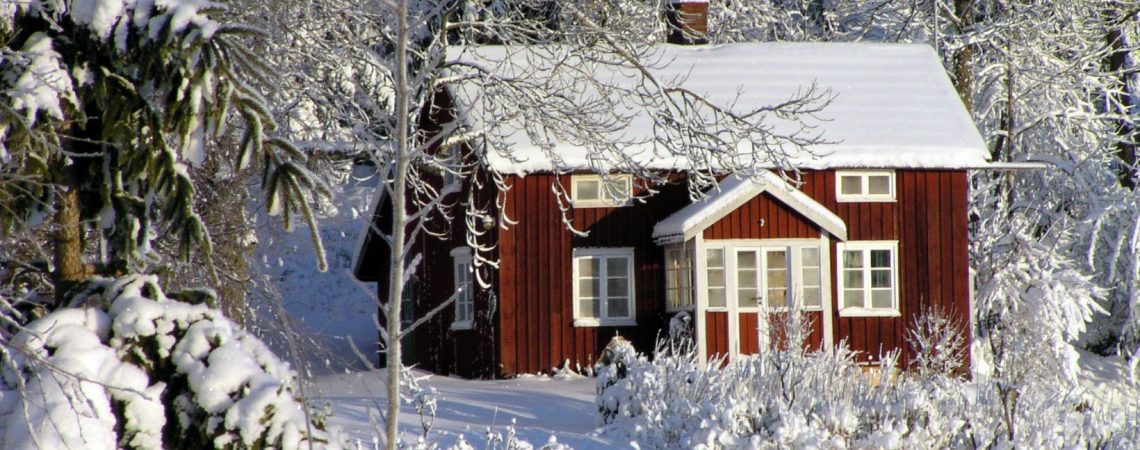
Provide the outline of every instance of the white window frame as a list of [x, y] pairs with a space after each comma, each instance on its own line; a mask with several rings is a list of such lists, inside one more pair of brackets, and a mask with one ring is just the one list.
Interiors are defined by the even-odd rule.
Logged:
[[[895, 202], [897, 197], [896, 180], [895, 171], [891, 170], [841, 170], [836, 172], [835, 184], [836, 198], [836, 202]], [[869, 194], [869, 178], [875, 176], [889, 176], [889, 194]], [[861, 188], [859, 194], [844, 194], [842, 191], [842, 179], [846, 177], [859, 177]]]
[[[613, 248], [575, 248], [572, 252], [572, 292], [573, 326], [578, 327], [619, 326], [631, 326], [636, 325], [636, 320], [635, 253], [633, 247], [617, 247]], [[628, 280], [627, 285], [627, 306], [628, 316], [622, 317], [609, 317], [607, 305], [609, 295], [606, 281], [607, 275], [606, 259], [621, 258], [626, 258]], [[600, 280], [598, 306], [599, 317], [582, 317], [580, 305], [581, 298], [579, 284], [579, 260], [594, 258], [601, 259], [598, 276]]]
[[[632, 205], [633, 178], [631, 174], [612, 174], [604, 176], [595, 174], [576, 174], [571, 176], [571, 202], [575, 208], [623, 207]], [[599, 197], [595, 199], [581, 199], [579, 192], [579, 185], [585, 182], [592, 182], [597, 183]], [[622, 183], [628, 188], [624, 198], [616, 198], [612, 196]]]
[[[459, 247], [452, 250], [450, 254], [453, 260], [453, 284], [456, 291], [454, 305], [454, 320], [450, 327], [451, 330], [469, 330], [473, 328], [474, 310], [474, 289], [475, 283], [472, 262], [472, 255], [470, 247]], [[461, 277], [466, 272], [466, 278]]]
[[[693, 261], [693, 253], [688, 245], [680, 244], [665, 246], [665, 271], [666, 277], [665, 296], [667, 312], [675, 312], [685, 310], [692, 310], [695, 304]], [[670, 265], [679, 259], [681, 264], [676, 269]], [[675, 296], [680, 296], [677, 302], [673, 302]]]
[[[837, 243], [835, 261], [837, 286], [836, 291], [838, 296], [836, 303], [840, 317], [896, 317], [901, 316], [899, 305], [900, 290], [899, 279], [900, 263], [898, 253], [898, 241], [852, 241]], [[891, 307], [885, 308], [878, 308], [871, 306], [871, 277], [870, 254], [871, 250], [889, 250], [891, 261]], [[844, 270], [844, 259], [845, 251], [861, 251], [863, 260], [863, 307], [847, 307], [844, 298], [845, 283]]]
[[[736, 256], [738, 251], [781, 250], [787, 251], [789, 278], [789, 288], [786, 299], [791, 300], [793, 295], [798, 296], [801, 302], [800, 311], [811, 312], [823, 311], [829, 299], [829, 285], [828, 274], [825, 269], [828, 265], [828, 249], [826, 244], [817, 239], [774, 239], [770, 240], [725, 240], [708, 244], [703, 249], [705, 259], [709, 250], [723, 250], [723, 266], [717, 269], [725, 271], [725, 286], [717, 286], [726, 290], [726, 304], [722, 306], [713, 306], [706, 303], [706, 309], [710, 311], [728, 311], [730, 303], [738, 302], [737, 292], [740, 287]], [[818, 287], [820, 291], [819, 305], [803, 305], [803, 267], [802, 252], [804, 248], [816, 248], [820, 259]], [[737, 304], [734, 309], [743, 312], [758, 312], [758, 306], [742, 307]], [[789, 310], [785, 307], [769, 307], [768, 311], [777, 312]], [[706, 291], [711, 287], [708, 283], [706, 274], [705, 285], [700, 288]], [[766, 283], [762, 283], [762, 287], [767, 288]], [[767, 274], [761, 274], [762, 279]], [[710, 270], [706, 265], [705, 270]], [[762, 267], [762, 261], [758, 261]], [[710, 298], [706, 292], [706, 298]]]

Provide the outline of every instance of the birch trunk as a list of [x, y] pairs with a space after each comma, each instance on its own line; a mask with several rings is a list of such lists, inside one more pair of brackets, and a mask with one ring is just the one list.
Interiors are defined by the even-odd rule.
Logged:
[[386, 349], [388, 376], [387, 449], [394, 450], [398, 447], [398, 424], [400, 401], [399, 393], [401, 361], [401, 299], [403, 295], [405, 266], [406, 200], [409, 159], [412, 149], [408, 139], [409, 120], [408, 116], [409, 92], [407, 73], [407, 57], [408, 35], [407, 19], [408, 9], [407, 0], [400, 0], [397, 6], [398, 28], [395, 46], [395, 104], [396, 119], [395, 178], [392, 187], [392, 237], [390, 249], [391, 260], [387, 302]]

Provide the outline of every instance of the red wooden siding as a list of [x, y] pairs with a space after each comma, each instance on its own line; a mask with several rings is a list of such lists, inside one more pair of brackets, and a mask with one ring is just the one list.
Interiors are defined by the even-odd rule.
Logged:
[[817, 226], [767, 193], [762, 193], [704, 230], [704, 239], [775, 239], [798, 238], [818, 238], [820, 232]]
[[[577, 208], [569, 212], [573, 227], [590, 233], [585, 237], [575, 236], [564, 226], [551, 186], [555, 179], [552, 174], [509, 178], [511, 189], [504, 195], [508, 214], [518, 224], [500, 232], [501, 277], [499, 286], [500, 330], [500, 371], [503, 375], [548, 371], [568, 359], [571, 364], [592, 365], [600, 352], [613, 336], [619, 334], [631, 340], [640, 351], [651, 351], [667, 319], [664, 308], [663, 250], [652, 241], [652, 226], [689, 202], [683, 186], [666, 186], [663, 191], [643, 204], [617, 208]], [[637, 327], [573, 327], [572, 270], [572, 249], [589, 247], [633, 247], [635, 254], [634, 289]], [[570, 186], [570, 176], [563, 176], [563, 186]]]
[[706, 341], [707, 355], [711, 358], [719, 356], [724, 356], [729, 354], [728, 327], [728, 313], [723, 311], [711, 311], [705, 313], [706, 327]]
[[[900, 170], [896, 174], [897, 202], [880, 202], [838, 203], [835, 199], [835, 177], [833, 171], [805, 172], [802, 190], [833, 211], [847, 224], [849, 240], [897, 240], [899, 244], [899, 305], [901, 317], [840, 317], [838, 311], [838, 287], [837, 254], [834, 240], [831, 246], [833, 317], [836, 343], [844, 339], [854, 349], [864, 352], [868, 358], [893, 349], [906, 349], [906, 330], [926, 305], [954, 312], [962, 321], [969, 322], [969, 295], [967, 215], [967, 173], [962, 171]], [[907, 364], [912, 356], [905, 350], [902, 363]]]

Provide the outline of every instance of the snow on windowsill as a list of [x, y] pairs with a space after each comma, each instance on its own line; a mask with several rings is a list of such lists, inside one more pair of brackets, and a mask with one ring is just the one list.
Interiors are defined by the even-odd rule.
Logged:
[[456, 331], [473, 330], [473, 324], [471, 320], [466, 320], [464, 321], [457, 321], [453, 322], [450, 326], [450, 331]]
[[839, 310], [839, 317], [900, 317], [901, 313], [897, 309], [877, 308], [844, 308]]
[[573, 326], [578, 327], [589, 327], [612, 326], [636, 326], [636, 321], [633, 319], [613, 319], [605, 320], [590, 318], [578, 318], [573, 321]]

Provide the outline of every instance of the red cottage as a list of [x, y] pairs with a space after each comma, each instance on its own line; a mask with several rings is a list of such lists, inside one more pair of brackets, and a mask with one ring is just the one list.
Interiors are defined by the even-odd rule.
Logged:
[[[685, 87], [723, 102], [740, 94], [738, 102], [756, 105], [775, 104], [813, 83], [833, 95], [817, 129], [828, 142], [790, 159], [803, 174], [791, 184], [758, 161], [749, 179], [728, 176], [702, 200], [691, 201], [684, 183], [648, 186], [632, 176], [590, 160], [587, 150], [557, 141], [540, 150], [524, 133], [508, 133], [516, 158], [488, 154], [490, 169], [502, 174], [510, 188], [504, 193], [468, 184], [456, 202], [476, 201], [489, 209], [473, 218], [460, 214], [441, 236], [420, 242], [425, 264], [413, 278], [405, 304], [422, 315], [462, 288], [458, 301], [408, 338], [408, 362], [439, 373], [489, 377], [548, 371], [565, 363], [590, 365], [614, 334], [625, 336], [640, 350], [649, 351], [675, 314], [688, 311], [699, 350], [703, 355], [744, 355], [761, 351], [759, 303], [776, 311], [798, 302], [812, 319], [811, 343], [826, 347], [844, 341], [871, 360], [885, 350], [903, 349], [904, 364], [909, 357], [905, 342], [907, 328], [925, 308], [942, 309], [969, 323], [971, 288], [967, 251], [968, 169], [992, 168], [987, 149], [933, 50], [925, 45], [801, 43], [764, 43], [715, 46], [662, 46], [663, 75], [686, 75]], [[490, 287], [475, 289], [471, 252], [462, 229], [470, 222], [486, 230], [500, 268], [477, 273]], [[382, 240], [368, 233], [357, 256], [356, 273], [359, 279], [384, 282], [388, 263]], [[570, 196], [566, 219], [586, 236], [569, 231], [552, 187], [557, 182]], [[665, 171], [682, 167], [686, 162], [664, 158], [648, 163]], [[626, 133], [651, 133], [649, 126], [635, 119]], [[488, 58], [523, 57], [490, 48], [481, 51]], [[463, 109], [465, 93], [452, 92], [450, 104]], [[482, 119], [471, 111], [455, 115], [478, 125]], [[637, 197], [650, 187], [658, 192], [643, 201]], [[501, 225], [492, 219], [504, 216], [518, 223]], [[381, 206], [375, 214], [380, 223], [387, 214]], [[522, 124], [496, 123], [500, 129]]]

